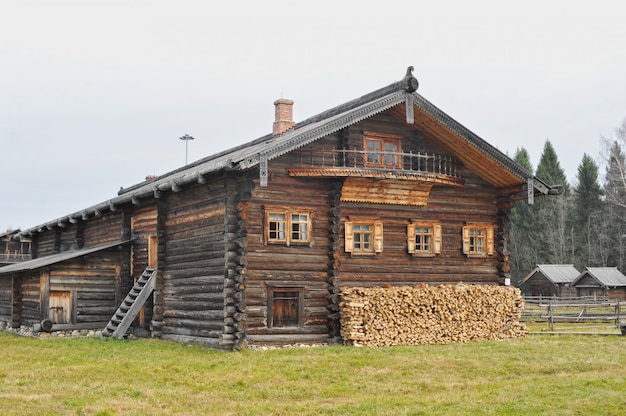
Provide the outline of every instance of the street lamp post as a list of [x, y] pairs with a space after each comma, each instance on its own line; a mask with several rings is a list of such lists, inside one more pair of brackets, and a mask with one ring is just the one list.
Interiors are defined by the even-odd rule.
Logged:
[[185, 154], [186, 154], [185, 159], [185, 166], [188, 162], [188, 144], [189, 140], [194, 140], [194, 137], [191, 136], [187, 134], [183, 135], [185, 136], [180, 137], [180, 141], [181, 140], [185, 141], [185, 145], [186, 149]]

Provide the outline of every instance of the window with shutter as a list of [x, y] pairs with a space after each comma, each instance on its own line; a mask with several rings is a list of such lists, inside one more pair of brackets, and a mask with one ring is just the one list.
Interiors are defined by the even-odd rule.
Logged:
[[480, 223], [473, 223], [469, 224], [466, 224], [462, 231], [463, 243], [463, 253], [470, 257], [487, 257], [495, 254], [495, 230], [496, 226], [494, 224]]
[[383, 251], [383, 226], [382, 222], [368, 219], [354, 219], [356, 220], [344, 223], [345, 241], [345, 251], [354, 255], [374, 255]]
[[407, 227], [407, 242], [408, 252], [414, 256], [419, 257], [431, 257], [441, 253], [442, 237], [441, 225], [436, 222], [423, 222], [412, 222]]

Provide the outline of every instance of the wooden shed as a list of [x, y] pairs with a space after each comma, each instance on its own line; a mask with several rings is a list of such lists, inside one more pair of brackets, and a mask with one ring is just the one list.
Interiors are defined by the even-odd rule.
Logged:
[[616, 267], [587, 267], [574, 281], [571, 285], [576, 289], [578, 296], [590, 297], [594, 299], [619, 299], [626, 302], [626, 276], [619, 271]]
[[[20, 235], [32, 238], [34, 259], [19, 266], [0, 267], [1, 301], [6, 304], [1, 317], [15, 325], [32, 325], [44, 321], [52, 328], [64, 326], [107, 325], [103, 333], [116, 336], [141, 328], [155, 337], [231, 349], [248, 345], [339, 342], [339, 293], [340, 287], [458, 283], [509, 284], [508, 234], [510, 209], [516, 201], [559, 192], [559, 187], [551, 187], [443, 112], [416, 92], [418, 84], [409, 67], [404, 79], [297, 123], [292, 120], [292, 101], [283, 99], [274, 102], [276, 117], [270, 134], [125, 189], [108, 201], [23, 231]], [[60, 303], [65, 315], [58, 316]]]
[[573, 297], [577, 296], [576, 290], [572, 285], [574, 281], [581, 273], [571, 264], [545, 264], [538, 265], [524, 278], [520, 284], [520, 288], [525, 296], [540, 297], [555, 297], [559, 298], [564, 297]]

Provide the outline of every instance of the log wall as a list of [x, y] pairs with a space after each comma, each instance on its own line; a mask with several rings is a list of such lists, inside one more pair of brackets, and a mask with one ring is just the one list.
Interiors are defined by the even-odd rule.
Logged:
[[12, 308], [13, 280], [11, 276], [0, 276], [0, 321], [11, 322], [12, 318]]
[[[130, 282], [134, 283], [138, 279], [149, 264], [149, 250], [153, 249], [158, 258], [157, 210], [156, 204], [149, 204], [144, 206], [135, 208], [130, 214], [129, 212], [132, 235], [134, 238], [131, 248], [130, 264], [131, 276]], [[147, 330], [150, 328], [150, 323], [153, 318], [153, 296], [150, 296], [146, 303], [135, 324], [142, 327]], [[157, 247], [150, 247], [151, 238], [155, 238], [152, 243], [157, 245]], [[122, 293], [128, 293], [129, 288], [122, 288]]]
[[19, 296], [14, 296], [14, 303], [17, 299], [19, 303], [19, 312], [14, 317], [14, 324], [31, 326], [40, 323], [42, 318], [40, 290], [40, 279], [38, 271], [35, 275], [25, 276], [20, 276], [18, 285], [15, 289], [19, 292]]
[[124, 213], [121, 211], [114, 211], [97, 218], [91, 218], [84, 222], [84, 228], [83, 235], [85, 247], [92, 247], [114, 242], [122, 239], [124, 233], [128, 233], [124, 229]]
[[225, 201], [225, 186], [223, 178], [214, 178], [206, 183], [187, 188], [183, 192], [169, 194], [163, 208], [163, 224], [165, 247], [163, 255], [159, 257], [159, 262], [163, 261], [162, 279], [158, 297], [158, 308], [155, 312], [161, 320], [160, 331], [164, 339], [205, 344], [220, 348], [220, 340], [224, 331], [226, 306], [224, 296], [225, 251], [224, 247]]
[[[294, 155], [289, 155], [271, 162], [269, 187], [255, 187], [248, 209], [248, 259], [246, 292], [248, 328], [248, 340], [250, 344], [286, 344], [302, 342], [313, 343], [327, 342], [329, 334], [328, 321], [328, 294], [329, 233], [330, 209], [329, 194], [333, 179], [311, 180], [305, 178], [292, 178], [284, 174], [285, 167], [294, 165]], [[264, 209], [271, 209], [275, 207], [286, 207], [295, 211], [311, 212], [312, 217], [311, 244], [273, 244], [264, 242]], [[304, 307], [303, 328], [268, 328], [268, 291], [269, 287], [304, 287]]]
[[118, 247], [90, 254], [86, 259], [76, 259], [53, 265], [49, 272], [49, 291], [58, 291], [71, 292], [73, 301], [72, 310], [73, 322], [69, 323], [80, 329], [82, 324], [99, 325], [104, 327], [110, 319], [117, 308], [116, 295], [119, 291], [124, 253], [124, 248]]

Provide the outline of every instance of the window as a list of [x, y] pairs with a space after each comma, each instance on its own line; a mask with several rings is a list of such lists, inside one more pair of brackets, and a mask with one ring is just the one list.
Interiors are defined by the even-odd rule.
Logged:
[[364, 132], [364, 148], [366, 152], [365, 165], [370, 167], [391, 168], [402, 168], [401, 147], [401, 142], [402, 136], [369, 132]]
[[288, 245], [296, 243], [309, 243], [311, 240], [310, 236], [311, 228], [311, 212], [297, 212], [284, 208], [274, 208], [265, 210], [265, 243], [271, 243], [284, 244]]
[[360, 220], [349, 221], [345, 223], [345, 251], [357, 255], [373, 255], [383, 251], [383, 227], [382, 222], [373, 220], [359, 219]]
[[442, 233], [440, 224], [433, 222], [413, 222], [408, 225], [407, 230], [407, 236], [408, 252], [417, 257], [432, 257], [436, 254], [441, 254]]
[[297, 328], [303, 326], [303, 288], [299, 287], [282, 288], [278, 287], [270, 287], [268, 290], [268, 327], [273, 328]]
[[476, 223], [474, 224], [467, 224], [463, 229], [463, 253], [470, 257], [484, 257], [493, 255], [495, 253], [494, 234], [495, 225], [491, 224]]

